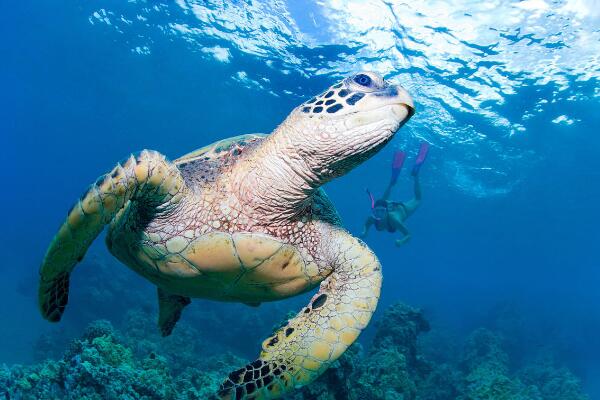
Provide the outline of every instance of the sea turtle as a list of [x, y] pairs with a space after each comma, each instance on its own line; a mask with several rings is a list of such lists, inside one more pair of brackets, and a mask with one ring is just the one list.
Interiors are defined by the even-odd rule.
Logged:
[[229, 375], [215, 397], [222, 399], [274, 399], [314, 380], [352, 344], [369, 321], [377, 305], [382, 278], [380, 264], [370, 248], [342, 228], [338, 214], [320, 186], [347, 172], [379, 151], [414, 113], [413, 100], [402, 87], [390, 84], [373, 72], [361, 72], [343, 80], [297, 107], [271, 135], [243, 135], [220, 141], [172, 161], [155, 151], [145, 150], [124, 160], [94, 183], [73, 206], [48, 249], [40, 270], [39, 305], [42, 315], [49, 321], [59, 321], [67, 305], [70, 274], [104, 226], [109, 223], [107, 246], [115, 257], [158, 287], [159, 327], [164, 336], [170, 334], [184, 307], [195, 297], [253, 305], [290, 297], [320, 287], [307, 306], [264, 342], [258, 359]]

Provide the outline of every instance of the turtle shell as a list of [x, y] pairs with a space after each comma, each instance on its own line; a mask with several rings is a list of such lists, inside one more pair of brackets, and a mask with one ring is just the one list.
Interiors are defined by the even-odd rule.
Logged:
[[202, 297], [233, 301], [269, 301], [291, 296], [315, 286], [314, 278], [318, 276], [318, 269], [314, 262], [306, 262], [296, 247], [270, 235], [247, 232], [228, 233], [215, 231], [204, 235], [190, 242], [181, 241], [183, 246], [170, 249], [170, 245], [176, 246], [167, 242], [168, 254], [154, 261], [161, 275], [160, 285], [169, 291], [193, 297]]
[[[139, 231], [123, 228], [129, 219], [124, 213], [111, 224], [109, 235], [113, 254], [139, 273], [169, 292], [192, 297], [200, 297], [234, 301], [248, 301], [253, 302], [268, 301], [291, 296], [313, 287], [319, 270], [312, 260], [304, 260], [297, 247], [289, 243], [285, 239], [262, 233], [241, 230], [232, 232], [215, 230], [201, 235], [191, 230], [175, 234], [168, 234], [160, 230], [153, 230], [144, 234], [140, 242]], [[202, 191], [211, 186], [220, 175], [229, 173], [241, 155], [257, 148], [268, 135], [251, 134], [224, 139], [185, 155], [174, 161], [188, 186], [195, 189], [197, 195], [202, 195]], [[311, 200], [295, 219], [320, 220], [335, 225], [342, 225], [338, 214], [322, 189], [317, 189]]]
[[216, 142], [189, 153], [173, 161], [177, 166], [181, 172], [187, 184], [193, 187], [199, 184], [210, 184], [219, 176], [223, 169], [235, 163], [238, 157], [242, 154], [259, 145], [268, 135], [264, 134], [247, 134], [224, 139]]

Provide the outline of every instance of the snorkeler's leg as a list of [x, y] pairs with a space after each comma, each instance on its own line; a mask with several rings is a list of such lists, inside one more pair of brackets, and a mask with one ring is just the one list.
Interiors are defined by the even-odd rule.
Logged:
[[392, 172], [390, 181], [382, 198], [382, 200], [388, 200], [391, 194], [391, 192], [396, 183], [404, 162], [406, 154], [402, 151], [396, 151], [394, 154], [394, 158], [392, 162]]
[[387, 201], [389, 198], [391, 194], [391, 192], [395, 184], [395, 182], [394, 181], [390, 181], [381, 199], [382, 200]]
[[422, 197], [422, 193], [420, 183], [419, 174], [416, 174], [414, 177], [414, 191], [415, 199], [418, 201], [420, 201]]
[[406, 217], [411, 216], [414, 212], [420, 205], [422, 197], [419, 175], [414, 175], [414, 198], [410, 200], [403, 203], [404, 208], [406, 212]]
[[387, 201], [391, 194], [391, 192], [397, 181], [398, 177], [403, 165], [405, 158], [405, 153], [401, 151], [396, 151], [394, 154], [394, 158], [392, 162], [392, 172], [390, 181], [383, 195], [382, 200]]

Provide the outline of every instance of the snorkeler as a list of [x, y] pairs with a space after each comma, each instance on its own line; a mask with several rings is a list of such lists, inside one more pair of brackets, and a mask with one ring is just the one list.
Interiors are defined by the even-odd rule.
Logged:
[[367, 190], [371, 203], [372, 214], [367, 218], [361, 238], [366, 238], [370, 227], [374, 224], [378, 231], [386, 230], [392, 233], [398, 231], [402, 233], [403, 237], [395, 241], [396, 246], [401, 246], [410, 240], [411, 236], [410, 232], [404, 224], [404, 221], [419, 207], [421, 200], [421, 191], [419, 179], [419, 172], [422, 165], [425, 161], [429, 148], [429, 144], [424, 141], [421, 145], [411, 173], [414, 179], [414, 199], [404, 202], [397, 202], [388, 200], [392, 190], [396, 183], [405, 159], [405, 153], [401, 151], [396, 151], [392, 164], [392, 176], [389, 184], [382, 198], [375, 201], [374, 197], [368, 189]]

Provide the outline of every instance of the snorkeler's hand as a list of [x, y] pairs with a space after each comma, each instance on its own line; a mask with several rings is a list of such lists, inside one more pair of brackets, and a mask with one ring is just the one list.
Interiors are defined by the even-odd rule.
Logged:
[[409, 235], [395, 241], [396, 246], [399, 247], [406, 243], [410, 240], [411, 236]]

